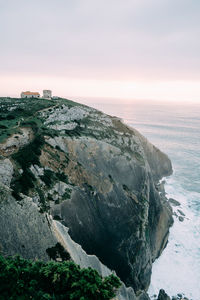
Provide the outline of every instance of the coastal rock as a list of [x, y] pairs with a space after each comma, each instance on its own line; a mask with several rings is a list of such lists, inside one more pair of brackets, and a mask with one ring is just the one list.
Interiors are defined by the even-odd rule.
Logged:
[[162, 177], [171, 175], [172, 173], [172, 166], [171, 162], [165, 154], [152, 144], [144, 137], [137, 131], [134, 128], [134, 131], [139, 138], [142, 145], [151, 170], [152, 175], [155, 182], [159, 181]]
[[[69, 227], [72, 238], [81, 245], [87, 253], [96, 255], [110, 268], [115, 270], [118, 276], [128, 285], [134, 286], [135, 290], [149, 287], [152, 262], [160, 255], [167, 242], [169, 227], [172, 223], [171, 210], [167, 203], [161, 199], [155, 188], [156, 178], [171, 174], [172, 170], [170, 161], [163, 153], [153, 146], [135, 130], [129, 128], [115, 118], [113, 128], [110, 128], [109, 137], [99, 139], [99, 131], [96, 139], [84, 135], [77, 138], [62, 137], [48, 140], [51, 145], [58, 146], [67, 154], [70, 162], [65, 171], [70, 181], [76, 188], [70, 200], [63, 201], [60, 205], [55, 207], [55, 213], [60, 215], [65, 224]], [[121, 131], [128, 135], [125, 143], [113, 134]], [[90, 130], [94, 137], [97, 130], [96, 124], [98, 117], [97, 115], [95, 122], [90, 122]], [[47, 165], [52, 163], [44, 159]], [[51, 212], [54, 216], [54, 207]], [[129, 149], [126, 145], [131, 145]], [[156, 165], [156, 170], [152, 168]]]
[[160, 193], [161, 193], [164, 197], [166, 193], [165, 192], [165, 181], [163, 181], [159, 183], [156, 185], [156, 187]]
[[176, 200], [172, 198], [168, 198], [170, 199], [168, 200], [170, 204], [172, 204], [174, 206], [180, 206], [180, 202], [179, 202]]
[[34, 204], [31, 198], [26, 198], [19, 203], [10, 195], [8, 191], [0, 188], [1, 195], [0, 208], [0, 216], [1, 214], [0, 223], [0, 248], [2, 253], [6, 255], [14, 255], [19, 254], [26, 258], [37, 259], [43, 259], [47, 261], [48, 257], [46, 253], [46, 249], [55, 245], [56, 243], [56, 239], [53, 235], [45, 215], [43, 215], [38, 211], [38, 207]]
[[159, 294], [157, 300], [170, 300], [170, 298], [165, 292], [162, 288], [159, 292]]
[[[81, 246], [73, 241], [68, 233], [69, 229], [61, 224], [60, 222], [55, 221], [50, 218], [51, 227], [54, 234], [57, 239], [68, 252], [73, 260], [75, 262], [80, 265], [81, 268], [86, 268], [90, 267], [96, 270], [101, 276], [105, 277], [113, 273], [113, 272], [100, 262], [100, 260], [94, 255], [87, 255], [87, 253], [83, 250]], [[142, 298], [137, 298], [134, 292], [134, 291], [131, 287], [127, 288], [124, 284], [125, 283], [121, 282], [121, 286], [117, 293], [116, 300], [142, 300]], [[149, 300], [149, 298], [145, 292], [147, 298], [143, 298]]]
[[185, 216], [185, 215], [180, 209], [176, 210], [183, 216]]
[[[185, 296], [183, 296], [185, 295], [180, 293], [175, 296], [172, 296], [172, 300], [188, 300], [190, 299]], [[192, 300], [191, 298], [190, 300]]]
[[8, 159], [2, 159], [4, 160], [0, 160], [0, 183], [1, 183], [7, 186], [11, 186], [10, 185], [12, 179], [13, 171], [13, 166], [10, 160]]
[[180, 222], [183, 222], [184, 221], [184, 217], [180, 216], [178, 218]]
[[[15, 108], [12, 112], [17, 119], [19, 125], [23, 118], [23, 125], [28, 138], [22, 143], [15, 145], [8, 139], [4, 142], [1, 154], [4, 161], [7, 157], [12, 163], [15, 175], [10, 176], [12, 190], [8, 189], [0, 196], [1, 212], [0, 226], [5, 229], [0, 232], [0, 243], [4, 253], [10, 255], [17, 253], [29, 258], [38, 258], [47, 259], [46, 249], [54, 245], [58, 239], [50, 224], [47, 214], [62, 221], [62, 228], [69, 228], [69, 234], [72, 240], [77, 244], [89, 255], [96, 256], [106, 268], [115, 271], [126, 286], [130, 286], [130, 293], [124, 290], [124, 299], [134, 299], [131, 295], [133, 289], [139, 300], [149, 297], [145, 294], [150, 282], [152, 263], [161, 254], [167, 243], [169, 229], [173, 221], [171, 208], [165, 198], [157, 191], [157, 186], [162, 177], [170, 175], [172, 171], [171, 163], [168, 157], [144, 138], [138, 131], [129, 127], [118, 118], [109, 116], [96, 110], [65, 99], [49, 102], [48, 107], [44, 100], [40, 101], [13, 100]], [[78, 253], [75, 259], [81, 263], [82, 254]], [[25, 146], [31, 141], [31, 149]], [[73, 127], [67, 125], [72, 123], [77, 123]], [[4, 179], [0, 177], [2, 184]], [[99, 265], [96, 260], [94, 264]]]

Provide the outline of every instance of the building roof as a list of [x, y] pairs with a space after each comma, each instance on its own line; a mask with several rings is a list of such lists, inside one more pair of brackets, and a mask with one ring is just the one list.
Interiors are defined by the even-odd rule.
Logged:
[[33, 92], [27, 91], [26, 92], [22, 92], [22, 94], [27, 95], [41, 95], [37, 92]]

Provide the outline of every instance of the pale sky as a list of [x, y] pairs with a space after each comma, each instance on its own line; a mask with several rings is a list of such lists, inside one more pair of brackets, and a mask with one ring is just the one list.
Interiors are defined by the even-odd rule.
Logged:
[[200, 0], [81, 0], [0, 0], [0, 96], [18, 96], [22, 90], [31, 90], [40, 92], [44, 89], [52, 89], [54, 94], [69, 98], [74, 96], [91, 97], [106, 97], [130, 99], [143, 99], [191, 101], [200, 101]]

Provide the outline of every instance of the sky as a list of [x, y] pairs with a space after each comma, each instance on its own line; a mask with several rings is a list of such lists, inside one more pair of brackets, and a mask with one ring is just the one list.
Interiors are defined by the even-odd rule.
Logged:
[[122, 99], [148, 99], [172, 101], [200, 101], [200, 0], [76, 0], [28, 0], [0, 0], [0, 96], [19, 96], [22, 90], [41, 91], [45, 89], [51, 89], [54, 95], [66, 97], [100, 97]]

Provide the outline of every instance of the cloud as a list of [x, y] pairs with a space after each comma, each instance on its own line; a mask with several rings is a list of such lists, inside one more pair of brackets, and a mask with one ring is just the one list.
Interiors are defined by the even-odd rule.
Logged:
[[51, 74], [72, 77], [123, 80], [140, 78], [140, 80], [155, 79], [200, 79], [200, 61], [199, 57], [200, 47], [200, 42], [198, 38], [200, 34], [200, 1], [192, 0], [161, 0], [111, 0], [107, 1], [81, 0], [42, 0], [28, 1], [24, 0], [14, 1], [9, 0], [5, 1], [0, 0], [0, 37], [1, 41], [0, 56], [0, 74], [26, 73], [47, 75]]

